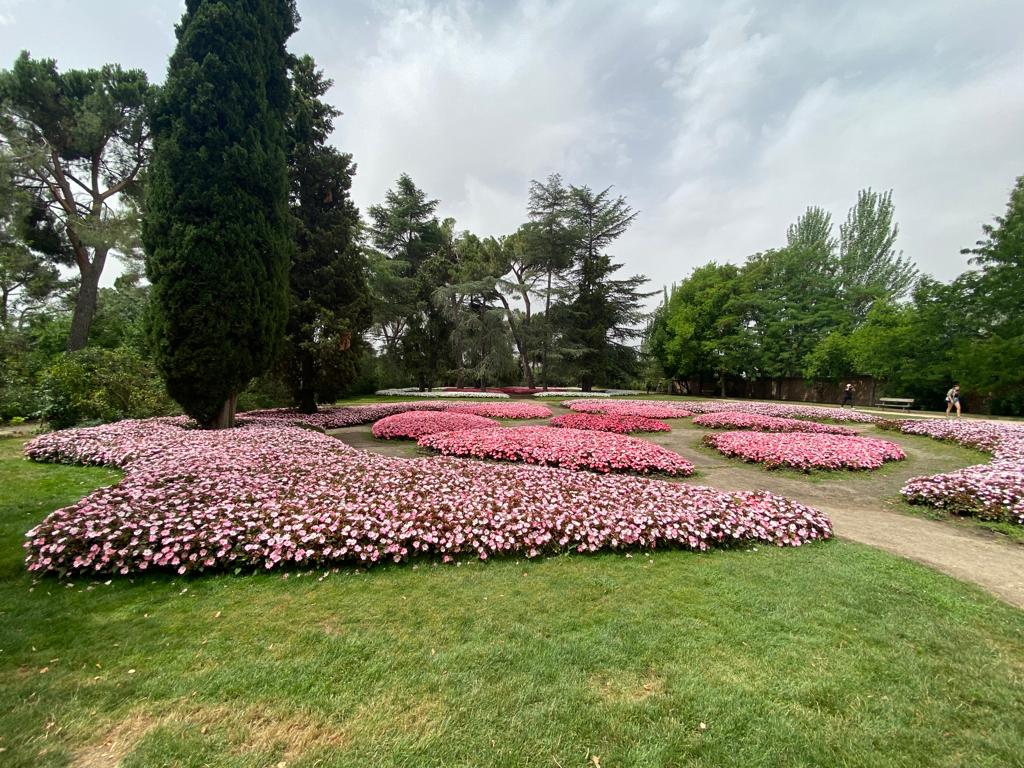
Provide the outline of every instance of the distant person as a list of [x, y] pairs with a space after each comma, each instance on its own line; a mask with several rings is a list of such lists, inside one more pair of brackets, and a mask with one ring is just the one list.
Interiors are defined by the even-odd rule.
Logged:
[[951, 389], [946, 393], [946, 416], [949, 417], [952, 409], [955, 408], [958, 419], [961, 415], [960, 389], [958, 383], [955, 383]]
[[848, 405], [853, 408], [854, 387], [852, 383], [846, 383], [844, 391], [841, 406], [844, 407]]

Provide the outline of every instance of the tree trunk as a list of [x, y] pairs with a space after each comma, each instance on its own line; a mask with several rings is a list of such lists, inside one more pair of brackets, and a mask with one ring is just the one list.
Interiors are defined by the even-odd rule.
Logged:
[[98, 292], [98, 284], [104, 265], [107, 251], [103, 249], [96, 249], [93, 260], [86, 269], [80, 269], [81, 281], [73, 313], [70, 333], [67, 347], [68, 351], [74, 351], [82, 349], [87, 345], [92, 322], [96, 311]]
[[298, 400], [298, 408], [301, 413], [310, 414], [317, 412], [316, 394], [314, 384], [316, 372], [313, 355], [304, 351], [301, 355], [301, 375]]
[[517, 326], [513, 312], [509, 303], [503, 295], [499, 294], [499, 298], [505, 308], [511, 333], [520, 356], [520, 360], [524, 375], [526, 385], [532, 389], [534, 386], [533, 373], [529, 363], [528, 354], [525, 345], [524, 335], [521, 327]]
[[544, 333], [542, 353], [542, 390], [548, 392], [548, 349], [550, 341], [550, 309], [552, 274], [552, 270], [549, 268], [547, 272], [547, 285], [545, 301], [544, 328]]
[[224, 402], [220, 411], [212, 423], [208, 425], [210, 428], [217, 429], [233, 428], [235, 425], [235, 413], [237, 405], [238, 393], [232, 393]]

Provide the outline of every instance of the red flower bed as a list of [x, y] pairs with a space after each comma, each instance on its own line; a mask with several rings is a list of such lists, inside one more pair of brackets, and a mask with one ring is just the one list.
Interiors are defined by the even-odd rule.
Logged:
[[725, 455], [763, 464], [769, 468], [789, 467], [806, 471], [813, 469], [878, 469], [886, 461], [904, 459], [905, 455], [899, 446], [889, 441], [873, 438], [807, 433], [728, 432], [706, 435], [703, 441]]
[[827, 434], [847, 435], [851, 436], [856, 434], [855, 430], [837, 425], [831, 425], [797, 419], [773, 417], [738, 411], [724, 411], [695, 416], [692, 421], [693, 425], [716, 429], [745, 429], [768, 432], [809, 432]]
[[659, 472], [685, 476], [693, 473], [693, 465], [678, 454], [641, 439], [610, 433], [585, 430], [555, 429], [545, 426], [525, 426], [521, 427], [438, 433], [421, 438], [417, 443], [446, 455], [519, 462], [575, 469], [585, 469], [601, 472], [623, 471], [641, 473]]
[[119, 484], [95, 491], [71, 506], [52, 513], [26, 534], [27, 566], [32, 573], [93, 574], [169, 570], [181, 573], [244, 567], [274, 568], [291, 564], [306, 567], [408, 560], [418, 555], [443, 558], [513, 554], [532, 558], [543, 553], [674, 546], [695, 550], [750, 543], [796, 546], [832, 535], [828, 517], [805, 506], [765, 492], [733, 493], [640, 477], [604, 475], [553, 468], [490, 464], [446, 458], [399, 459], [356, 450], [323, 434], [300, 428], [260, 425], [220, 431], [185, 429], [172, 419], [154, 419], [46, 434], [33, 440], [25, 450], [32, 459], [74, 463], [98, 463], [121, 467], [126, 474]]
[[385, 417], [373, 424], [372, 430], [373, 436], [382, 439], [418, 439], [423, 436], [437, 432], [489, 428], [499, 426], [494, 420], [467, 413], [443, 412], [420, 412], [412, 411]]
[[562, 405], [576, 412], [617, 416], [635, 416], [655, 419], [678, 418], [683, 418], [691, 416], [692, 412], [681, 405], [656, 401], [634, 400], [566, 400]]
[[624, 434], [639, 432], [666, 432], [671, 431], [669, 425], [655, 419], [637, 416], [593, 414], [589, 413], [579, 413], [575, 412], [558, 416], [551, 420], [550, 425], [556, 427], [619, 433]]

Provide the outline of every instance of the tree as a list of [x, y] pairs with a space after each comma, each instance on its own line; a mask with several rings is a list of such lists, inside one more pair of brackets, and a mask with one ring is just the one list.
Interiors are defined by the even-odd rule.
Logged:
[[527, 230], [525, 246], [529, 252], [528, 261], [543, 272], [545, 280], [541, 346], [542, 386], [545, 392], [548, 388], [549, 357], [552, 345], [551, 307], [557, 280], [573, 262], [573, 239], [569, 222], [569, 194], [559, 174], [550, 174], [544, 182], [531, 181], [529, 193], [528, 212], [532, 227]]
[[643, 293], [638, 290], [647, 280], [645, 276], [639, 275], [617, 281], [611, 277], [623, 265], [613, 263], [606, 249], [626, 231], [637, 215], [621, 196], [612, 198], [610, 187], [596, 193], [588, 187], [574, 187], [570, 189], [569, 214], [574, 240], [574, 257], [568, 281], [563, 289], [567, 301], [562, 314], [567, 337], [572, 345], [572, 356], [577, 366], [581, 390], [590, 391], [596, 381], [606, 378], [611, 370], [610, 364], [616, 357], [612, 350], [641, 335], [639, 325], [643, 322], [642, 300], [654, 293]]
[[[537, 286], [547, 271], [543, 265], [531, 257], [528, 246], [532, 228], [536, 225], [527, 224], [510, 236], [485, 239], [484, 244], [494, 274], [500, 276], [496, 285], [498, 298], [504, 308], [507, 322], [518, 352], [524, 381], [527, 387], [534, 388], [533, 359], [534, 339], [532, 298], [537, 291]], [[522, 302], [522, 309], [512, 306], [512, 301]]]
[[740, 269], [732, 264], [719, 265], [713, 262], [696, 269], [672, 291], [663, 307], [656, 312], [655, 320], [648, 333], [648, 349], [671, 378], [685, 381], [694, 376], [698, 378], [698, 389], [702, 389], [705, 376], [717, 376], [723, 393], [727, 376], [745, 374], [752, 365], [750, 342], [745, 331], [743, 311], [745, 300]]
[[285, 376], [299, 410], [311, 414], [324, 399], [336, 398], [357, 375], [357, 366], [363, 347], [363, 334], [371, 324], [372, 312], [367, 279], [367, 261], [358, 241], [359, 214], [349, 195], [355, 168], [350, 155], [326, 145], [339, 112], [320, 99], [332, 85], [316, 67], [312, 57], [304, 56], [292, 63], [292, 99], [289, 122], [289, 169], [291, 209], [295, 222], [295, 241], [290, 270], [290, 299], [283, 360]]
[[384, 255], [375, 259], [373, 284], [377, 324], [387, 349], [399, 360], [404, 371], [422, 390], [432, 385], [450, 361], [451, 320], [436, 302], [434, 296], [437, 289], [450, 283], [453, 261], [452, 232], [445, 233], [435, 215], [438, 201], [427, 197], [407, 174], [401, 174], [394, 189], [388, 190], [383, 203], [369, 207], [372, 242]]
[[982, 226], [984, 237], [973, 247], [962, 252], [973, 256], [972, 263], [980, 267], [974, 297], [981, 316], [982, 328], [981, 339], [965, 349], [961, 370], [967, 386], [996, 400], [997, 410], [1015, 413], [1024, 412], [1024, 175], [1017, 178], [1004, 215], [995, 217], [995, 223]]
[[122, 70], [118, 65], [106, 65], [97, 70], [70, 70], [60, 74], [54, 60], [34, 60], [24, 51], [9, 71], [0, 72], [0, 134], [17, 163], [15, 184], [46, 202], [49, 212], [59, 221], [62, 237], [66, 238], [70, 260], [78, 269], [79, 282], [68, 342], [68, 350], [85, 348], [96, 308], [98, 284], [109, 254], [138, 227], [137, 212], [122, 202], [138, 193], [139, 177], [148, 160], [150, 149], [148, 118], [155, 91], [142, 70]]
[[838, 299], [832, 255], [811, 241], [801, 238], [785, 248], [767, 251], [750, 257], [742, 269], [743, 281], [742, 294], [747, 297], [746, 313], [759, 367], [756, 375], [771, 377], [800, 376], [804, 369], [806, 358], [826, 335], [847, 325], [848, 320]]
[[917, 270], [910, 261], [894, 249], [899, 227], [894, 222], [894, 209], [891, 190], [880, 194], [869, 189], [858, 191], [857, 202], [849, 211], [846, 221], [840, 228], [839, 259], [838, 267], [839, 289], [844, 305], [856, 323], [862, 322], [874, 301], [884, 298], [897, 299], [904, 297], [917, 278]]
[[144, 238], [148, 257], [147, 274], [153, 286], [152, 321], [156, 360], [172, 397], [204, 427], [233, 427], [237, 396], [251, 379], [270, 367], [279, 350], [287, 313], [290, 222], [284, 129], [291, 99], [285, 45], [298, 20], [293, 0], [187, 0], [185, 14], [176, 30], [178, 41], [154, 121], [154, 153], [148, 190]]

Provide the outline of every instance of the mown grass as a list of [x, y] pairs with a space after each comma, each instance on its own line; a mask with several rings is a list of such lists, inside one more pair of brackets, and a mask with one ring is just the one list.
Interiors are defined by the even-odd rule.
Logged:
[[104, 469], [33, 465], [19, 458], [20, 440], [0, 445], [0, 763], [8, 768], [64, 766], [278, 766], [738, 766], [1014, 766], [1024, 754], [1024, 614], [945, 576], [862, 546], [837, 541], [795, 550], [741, 550], [702, 555], [674, 552], [566, 556], [542, 560], [385, 567], [373, 571], [173, 577], [35, 582], [21, 570], [22, 533], [49, 510], [117, 477]]

